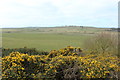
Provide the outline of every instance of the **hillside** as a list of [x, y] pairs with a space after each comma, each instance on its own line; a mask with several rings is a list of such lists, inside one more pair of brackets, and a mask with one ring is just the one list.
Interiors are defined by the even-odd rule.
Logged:
[[14, 33], [18, 32], [16, 33], [21, 32], [32, 32], [47, 33], [79, 33], [90, 34], [88, 33], [93, 34], [97, 32], [105, 31], [109, 31], [112, 29], [108, 28], [100, 28], [90, 27], [76, 26], [64, 26], [62, 27], [33, 27], [19, 28], [3, 28], [2, 31], [4, 33], [13, 33], [14, 31]]

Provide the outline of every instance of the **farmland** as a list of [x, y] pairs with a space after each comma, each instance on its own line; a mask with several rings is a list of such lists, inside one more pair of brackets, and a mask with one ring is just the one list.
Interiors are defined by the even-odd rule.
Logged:
[[69, 45], [78, 47], [79, 46], [83, 48], [85, 47], [83, 46], [84, 40], [88, 39], [88, 41], [90, 37], [92, 37], [98, 33], [108, 30], [111, 30], [108, 28], [109, 29], [101, 28], [85, 27], [81, 27], [75, 26], [77, 27], [47, 27], [43, 28], [45, 27], [37, 28], [6, 28], [2, 29], [2, 45], [3, 43], [2, 47], [7, 48], [17, 48], [26, 47], [24, 46], [31, 48], [36, 48], [40, 50], [42, 50], [49, 51], [53, 49], [57, 49], [68, 46]]

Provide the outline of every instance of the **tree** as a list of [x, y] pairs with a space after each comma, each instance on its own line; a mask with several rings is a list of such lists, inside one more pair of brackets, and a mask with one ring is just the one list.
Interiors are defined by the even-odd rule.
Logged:
[[95, 36], [86, 41], [85, 42], [84, 44], [86, 49], [90, 51], [92, 53], [103, 53], [107, 52], [112, 53], [110, 52], [114, 53], [112, 52], [117, 53], [118, 43], [118, 34], [117, 33], [103, 32], [102, 32], [95, 35]]

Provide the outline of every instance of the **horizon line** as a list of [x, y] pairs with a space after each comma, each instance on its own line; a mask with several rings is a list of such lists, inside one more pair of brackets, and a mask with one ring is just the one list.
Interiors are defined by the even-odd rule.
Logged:
[[86, 26], [74, 25], [66, 25], [62, 26], [63, 25], [59, 26], [27, 26], [17, 27], [19, 26], [15, 27], [3, 27], [1, 26], [0, 28], [43, 28], [56, 27], [87, 27], [100, 28], [120, 28], [118, 27], [102, 27], [98, 26], [100, 27], [96, 26], [97, 27], [93, 26]]

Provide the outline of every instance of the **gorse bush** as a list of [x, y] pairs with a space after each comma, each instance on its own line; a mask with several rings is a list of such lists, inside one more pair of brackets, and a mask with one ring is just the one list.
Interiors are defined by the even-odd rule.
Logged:
[[39, 51], [35, 49], [37, 48], [29, 48], [25, 47], [23, 48], [12, 48], [14, 49], [6, 48], [2, 48], [2, 57], [9, 55], [11, 52], [18, 52], [27, 54], [32, 55], [47, 55], [49, 53], [45, 51]]
[[96, 57], [95, 55], [91, 56], [92, 55], [87, 55], [83, 57], [79, 56], [67, 56], [59, 55], [61, 56], [57, 56], [53, 58], [52, 59], [49, 64], [50, 65], [47, 65], [46, 73], [46, 77], [53, 78], [53, 79], [56, 78], [61, 80], [62, 79], [72, 79], [70, 80], [77, 78], [75, 79], [86, 78], [116, 78], [118, 77], [117, 73], [119, 68], [118, 65], [119, 62], [117, 57], [111, 57], [105, 58], [108, 56], [104, 57], [98, 56]]
[[51, 58], [53, 58], [53, 57], [61, 55], [66, 56], [71, 56], [78, 55], [82, 55], [82, 53], [80, 52], [82, 52], [81, 48], [77, 47], [79, 48], [71, 47], [73, 46], [68, 46], [68, 47], [58, 50], [52, 50], [47, 56]]
[[28, 54], [24, 54], [17, 52], [12, 52], [14, 53], [10, 53], [10, 55], [3, 58], [2, 59], [2, 67], [3, 65], [2, 70], [2, 74], [3, 72], [2, 77], [5, 78], [32, 78], [36, 77], [34, 75], [38, 73], [43, 71], [42, 68], [44, 68], [44, 63], [45, 63], [44, 59], [40, 58], [42, 57], [37, 55], [35, 56], [36, 55], [29, 56]]
[[45, 79], [58, 80], [62, 80], [66, 79], [71, 80], [78, 79], [76, 80], [84, 79], [89, 78], [87, 79], [94, 78], [118, 78], [118, 74], [117, 74], [120, 68], [120, 61], [118, 57], [117, 56], [109, 55], [104, 55], [104, 56], [100, 54], [98, 55], [93, 54], [89, 55], [83, 55], [82, 50], [79, 48], [68, 46], [68, 47], [58, 50], [53, 50], [47, 55], [30, 55], [22, 53], [17, 52], [13, 52], [9, 55], [2, 58], [2, 75], [3, 79], [8, 79], [12, 78], [21, 79], [27, 78], [38, 79], [42, 80]]

